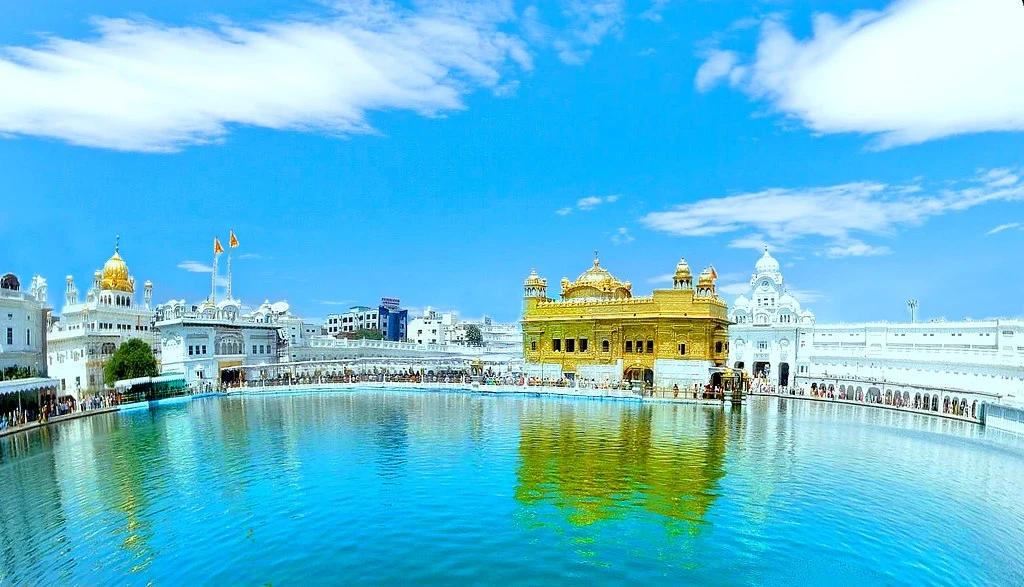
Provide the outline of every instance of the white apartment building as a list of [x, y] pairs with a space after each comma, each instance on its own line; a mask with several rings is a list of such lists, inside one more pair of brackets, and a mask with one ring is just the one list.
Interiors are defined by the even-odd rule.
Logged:
[[452, 332], [456, 325], [456, 316], [453, 312], [439, 313], [429, 308], [422, 315], [409, 321], [407, 338], [411, 342], [418, 344], [443, 345], [452, 342]]

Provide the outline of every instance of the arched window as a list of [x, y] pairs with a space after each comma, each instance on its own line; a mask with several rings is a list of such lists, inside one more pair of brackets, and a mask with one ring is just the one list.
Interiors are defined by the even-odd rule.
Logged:
[[603, 340], [602, 343], [602, 352], [610, 352], [610, 342], [607, 340]]

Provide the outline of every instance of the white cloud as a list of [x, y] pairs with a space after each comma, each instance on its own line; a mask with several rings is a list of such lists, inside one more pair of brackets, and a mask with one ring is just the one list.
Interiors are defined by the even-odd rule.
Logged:
[[787, 292], [799, 301], [803, 305], [825, 300], [825, 296], [821, 292], [813, 290], [807, 290], [799, 289], [787, 286]]
[[659, 275], [647, 279], [646, 282], [649, 284], [657, 285], [662, 284], [669, 284], [673, 283], [674, 277], [674, 273], [669, 273], [667, 274]]
[[561, 61], [569, 65], [581, 65], [589, 59], [592, 49], [599, 44], [607, 37], [619, 34], [625, 22], [625, 0], [562, 0], [559, 12], [564, 26], [556, 28], [545, 23], [537, 5], [530, 5], [523, 10], [520, 25], [526, 38], [537, 46], [550, 46], [556, 50]]
[[891, 248], [883, 246], [872, 246], [856, 239], [850, 239], [836, 243], [828, 247], [825, 251], [826, 256], [834, 258], [838, 258], [852, 256], [875, 256], [891, 254]]
[[246, 253], [239, 255], [239, 259], [254, 260], [259, 260], [263, 259], [263, 255], [256, 253]]
[[912, 186], [894, 186], [876, 182], [857, 182], [832, 186], [801, 188], [772, 188], [760, 191], [687, 203], [668, 211], [648, 213], [640, 222], [650, 229], [682, 236], [709, 236], [733, 233], [755, 233], [734, 240], [735, 246], [761, 244], [762, 237], [783, 245], [806, 237], [818, 237], [825, 240], [827, 246], [824, 252], [827, 256], [876, 255], [889, 253], [888, 248], [864, 243], [853, 235], [891, 235], [904, 226], [920, 225], [931, 217], [971, 208], [988, 202], [1024, 200], [1024, 184], [993, 185], [988, 172], [982, 171], [979, 177], [931, 192]]
[[[213, 273], [213, 267], [197, 261], [183, 261], [177, 265], [177, 267], [189, 272], [202, 273]], [[216, 286], [221, 287], [227, 287], [227, 280], [226, 276], [219, 275], [216, 279]]]
[[699, 67], [695, 79], [695, 86], [698, 91], [705, 92], [713, 88], [721, 80], [728, 77], [735, 68], [739, 58], [738, 54], [732, 51], [714, 50], [708, 54], [704, 63]]
[[212, 273], [212, 266], [196, 261], [184, 261], [179, 263], [177, 267], [190, 272], [207, 273]]
[[812, 35], [798, 40], [778, 17], [763, 21], [755, 54], [746, 62], [733, 60], [729, 51], [711, 51], [697, 75], [696, 86], [704, 91], [727, 77], [732, 85], [754, 98], [766, 101], [778, 112], [798, 119], [817, 133], [862, 133], [876, 135], [880, 147], [912, 144], [965, 133], [1024, 130], [1024, 36], [1021, 32], [1021, 6], [1006, 0], [905, 0], [891, 3], [883, 12], [856, 11], [844, 21], [828, 13], [814, 16]]
[[983, 177], [986, 184], [991, 187], [1004, 187], [1016, 184], [1020, 177], [1010, 169], [1002, 168], [997, 168], [986, 172]]
[[406, 110], [430, 117], [465, 108], [462, 96], [480, 87], [500, 93], [508, 89], [503, 80], [513, 71], [531, 69], [531, 58], [523, 41], [501, 29], [512, 13], [502, 8], [505, 3], [468, 3], [455, 1], [429, 4], [414, 12], [388, 3], [344, 2], [326, 18], [298, 18], [259, 24], [223, 24], [207, 27], [172, 26], [144, 19], [94, 18], [95, 36], [82, 40], [50, 37], [36, 47], [4, 47], [0, 51], [0, 133], [56, 138], [73, 144], [131, 151], [173, 151], [186, 146], [221, 141], [235, 125], [342, 135], [374, 132], [366, 113], [375, 110]]
[[1023, 223], [1017, 222], [1013, 222], [1011, 223], [1003, 224], [996, 227], [986, 232], [986, 236], [994, 235], [1005, 230], [1012, 229], [1021, 228]]
[[614, 244], [627, 244], [635, 240], [626, 227], [621, 227], [612, 235], [611, 239]]
[[750, 284], [747, 282], [735, 282], [716, 286], [717, 291], [724, 294], [736, 296], [747, 293], [750, 288]]
[[316, 302], [324, 305], [333, 306], [348, 306], [354, 304], [354, 300], [313, 300]]
[[656, 49], [652, 48], [649, 48], [642, 50], [637, 54], [640, 56], [650, 56], [656, 54]]
[[752, 234], [739, 237], [729, 242], [727, 246], [730, 248], [745, 249], [751, 249], [759, 251], [763, 251], [766, 247], [775, 252], [783, 252], [788, 250], [786, 247], [776, 244], [769, 243], [762, 234]]
[[[576, 203], [575, 209], [582, 211], [590, 211], [603, 204], [608, 203], [614, 203], [619, 199], [619, 195], [615, 194], [601, 197], [592, 196], [579, 199]], [[556, 210], [556, 214], [563, 216], [570, 214], [574, 208], [572, 207], [564, 207]]]
[[638, 18], [648, 20], [655, 22], [661, 22], [663, 18], [661, 13], [672, 0], [652, 0], [650, 7], [638, 15]]

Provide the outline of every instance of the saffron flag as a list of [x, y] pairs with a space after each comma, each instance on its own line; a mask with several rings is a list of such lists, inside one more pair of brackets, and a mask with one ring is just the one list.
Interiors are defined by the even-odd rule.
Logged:
[[220, 254], [224, 252], [224, 250], [217, 237], [215, 237], [214, 242], [214, 251], [215, 255]]
[[712, 264], [710, 267], [710, 270], [712, 279], [717, 279], [718, 277], [717, 273]]
[[232, 229], [230, 232], [229, 230], [229, 246], [230, 248], [234, 248], [238, 246], [239, 244], [238, 240], [235, 235]]

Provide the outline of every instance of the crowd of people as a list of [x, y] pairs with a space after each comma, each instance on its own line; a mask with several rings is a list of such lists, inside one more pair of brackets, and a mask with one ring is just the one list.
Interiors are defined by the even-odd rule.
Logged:
[[809, 389], [799, 386], [776, 386], [762, 379], [755, 379], [750, 387], [752, 393], [798, 396], [886, 406], [930, 412], [936, 412], [968, 418], [977, 418], [978, 402], [973, 400], [969, 405], [967, 398], [945, 396], [940, 399], [939, 394], [915, 393], [915, 397], [910, 397], [909, 392], [883, 392], [878, 388], [869, 387], [867, 392], [860, 387], [840, 385], [838, 390], [834, 384], [824, 385], [812, 383]]
[[46, 423], [53, 419], [93, 410], [102, 409], [116, 406], [120, 403], [118, 395], [112, 392], [90, 395], [76, 401], [72, 396], [66, 396], [59, 398], [51, 397], [43, 398], [41, 405], [34, 400], [23, 407], [17, 407], [0, 414], [0, 432], [31, 423]]

